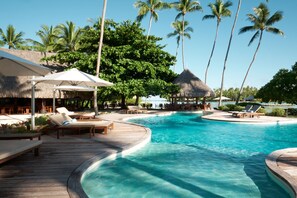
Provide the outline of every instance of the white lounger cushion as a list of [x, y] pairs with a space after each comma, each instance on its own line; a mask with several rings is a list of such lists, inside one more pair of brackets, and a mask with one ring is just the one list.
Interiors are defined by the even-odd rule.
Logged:
[[0, 161], [1, 161], [6, 158], [8, 158], [12, 156], [34, 148], [42, 144], [42, 141], [40, 140], [30, 140], [32, 141], [26, 140], [0, 140]]

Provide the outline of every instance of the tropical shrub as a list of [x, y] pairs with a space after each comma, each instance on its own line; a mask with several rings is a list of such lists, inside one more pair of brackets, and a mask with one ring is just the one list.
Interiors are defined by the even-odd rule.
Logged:
[[218, 109], [224, 111], [229, 111], [229, 108], [226, 106], [219, 106]]
[[297, 108], [289, 108], [288, 111], [288, 115], [297, 116]]
[[274, 108], [271, 113], [268, 114], [271, 116], [275, 116], [284, 117], [285, 115], [285, 109], [279, 108]]

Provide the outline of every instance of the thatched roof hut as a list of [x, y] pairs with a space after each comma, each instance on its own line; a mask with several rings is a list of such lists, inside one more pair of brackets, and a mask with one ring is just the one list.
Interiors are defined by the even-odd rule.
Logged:
[[209, 97], [213, 97], [216, 95], [215, 94], [211, 88], [210, 88], [203, 82], [190, 71], [191, 70], [185, 69], [174, 81], [173, 83], [180, 86], [180, 92], [171, 96], [174, 98], [183, 98], [181, 97], [188, 98], [192, 98]]

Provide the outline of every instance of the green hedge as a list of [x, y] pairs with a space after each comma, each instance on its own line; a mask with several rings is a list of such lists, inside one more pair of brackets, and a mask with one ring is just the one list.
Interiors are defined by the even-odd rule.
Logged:
[[271, 113], [269, 113], [270, 116], [274, 116], [283, 117], [286, 115], [285, 109], [279, 108], [274, 108]]

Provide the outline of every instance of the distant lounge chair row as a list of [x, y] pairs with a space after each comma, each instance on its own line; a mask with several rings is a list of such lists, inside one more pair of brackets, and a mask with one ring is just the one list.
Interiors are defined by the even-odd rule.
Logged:
[[258, 113], [258, 112], [261, 107], [261, 105], [246, 105], [245, 109], [242, 111], [235, 112], [231, 112], [233, 117], [241, 118], [248, 117], [252, 118], [255, 117], [259, 117], [266, 114], [262, 113]]
[[64, 113], [60, 114], [57, 114], [49, 116], [49, 118], [54, 125], [54, 129], [56, 129], [57, 133], [57, 139], [61, 138], [60, 137], [60, 132], [62, 132], [65, 130], [71, 130], [75, 129], [79, 131], [83, 129], [87, 129], [90, 133], [90, 137], [95, 135], [96, 128], [97, 129], [102, 129], [104, 130], [104, 134], [107, 134], [108, 130], [110, 130], [114, 128], [114, 123], [110, 121], [94, 120], [83, 121], [79, 120], [73, 119]]

